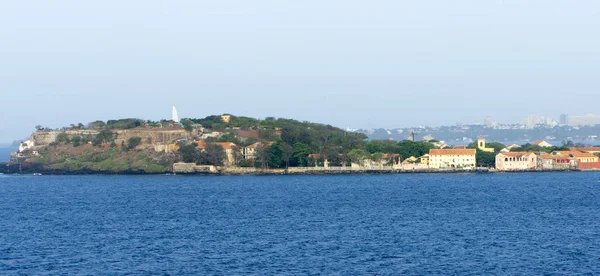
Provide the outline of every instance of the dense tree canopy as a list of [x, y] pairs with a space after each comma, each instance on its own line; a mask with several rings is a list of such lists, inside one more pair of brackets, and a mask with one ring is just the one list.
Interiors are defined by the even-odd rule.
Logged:
[[[229, 122], [224, 122], [221, 116], [209, 116], [202, 119], [184, 119], [210, 129], [224, 131], [231, 129], [252, 129], [258, 132], [260, 141], [266, 142], [271, 141], [275, 142], [279, 141], [286, 144], [291, 145], [294, 150], [291, 155], [289, 161], [290, 165], [306, 162], [299, 150], [304, 153], [308, 147], [308, 152], [306, 156], [311, 153], [322, 153], [334, 151], [339, 154], [344, 154], [357, 147], [363, 147], [367, 136], [361, 133], [351, 133], [332, 126], [314, 123], [302, 122], [295, 120], [270, 117], [262, 120], [245, 117], [230, 116]], [[243, 143], [230, 131], [223, 136], [218, 140], [233, 142], [237, 144]], [[271, 159], [270, 165], [275, 165], [275, 159]], [[287, 160], [282, 155], [280, 160]], [[274, 149], [273, 152], [276, 153], [280, 150]], [[282, 164], [287, 162], [283, 161]]]
[[180, 146], [178, 151], [181, 155], [182, 161], [188, 163], [195, 163], [199, 165], [209, 165], [222, 166], [223, 162], [226, 158], [226, 154], [223, 148], [216, 144], [208, 144], [204, 150], [197, 148], [198, 144], [192, 143], [193, 144], [184, 145]]
[[477, 149], [476, 152], [476, 166], [481, 167], [494, 167], [495, 165], [495, 158], [497, 154], [496, 152], [487, 152]]
[[127, 147], [130, 149], [134, 149], [135, 148], [139, 145], [141, 144], [142, 138], [140, 137], [135, 136], [128, 139]]
[[[129, 119], [109, 120], [107, 121], [106, 126], [111, 129], [130, 129], [145, 125], [146, 121], [139, 119], [135, 119], [131, 118]], [[99, 125], [99, 122], [96, 123]]]
[[528, 143], [523, 145], [522, 146], [513, 148], [509, 151], [514, 152], [520, 152], [524, 151], [529, 152], [545, 152], [549, 153], [558, 150], [569, 150], [569, 148], [564, 146], [560, 147], [552, 146], [554, 147], [542, 147], [538, 145]]

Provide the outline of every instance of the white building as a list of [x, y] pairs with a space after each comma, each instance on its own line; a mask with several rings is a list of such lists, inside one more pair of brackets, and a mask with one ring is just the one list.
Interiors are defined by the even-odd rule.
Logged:
[[533, 143], [533, 144], [541, 147], [552, 147], [553, 145], [543, 140], [538, 140]]

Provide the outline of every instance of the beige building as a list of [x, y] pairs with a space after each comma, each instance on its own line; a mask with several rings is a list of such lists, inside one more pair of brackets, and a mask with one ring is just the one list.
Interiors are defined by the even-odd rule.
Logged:
[[568, 151], [556, 151], [552, 152], [552, 155], [569, 157], [573, 159], [578, 163], [576, 164], [585, 163], [595, 163], [599, 162], [599, 157], [594, 154], [590, 152], [583, 152], [576, 150], [572, 150]]
[[481, 137], [477, 139], [477, 146], [479, 150], [486, 152], [493, 152], [495, 151], [494, 148], [487, 148], [486, 146], [486, 142], [485, 138]]
[[244, 159], [249, 160], [254, 160], [256, 157], [256, 151], [260, 144], [258, 142], [251, 145], [244, 147], [241, 148], [241, 153]]
[[534, 153], [530, 152], [508, 152], [504, 153], [499, 153], [496, 157], [496, 169], [502, 171], [522, 170], [526, 170], [535, 169], [537, 166], [537, 157]]
[[213, 144], [215, 144], [220, 146], [224, 149], [226, 157], [224, 161], [224, 166], [229, 166], [234, 165], [235, 161], [235, 153], [237, 146], [235, 143], [229, 142], [217, 142]]
[[438, 168], [474, 168], [476, 165], [476, 149], [431, 149], [429, 155], [429, 167], [437, 169]]

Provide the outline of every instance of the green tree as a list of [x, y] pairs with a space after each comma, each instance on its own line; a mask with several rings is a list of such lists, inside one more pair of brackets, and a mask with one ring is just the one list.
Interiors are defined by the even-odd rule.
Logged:
[[363, 160], [367, 159], [369, 157], [368, 153], [364, 150], [360, 149], [353, 149], [347, 154], [349, 159], [354, 163], [359, 164], [361, 164]]
[[489, 142], [491, 143], [487, 143], [486, 146], [488, 148], [493, 148], [496, 153], [498, 153], [503, 149], [507, 147], [503, 144], [498, 142]]
[[237, 145], [242, 143], [241, 142], [240, 139], [232, 132], [230, 132], [223, 135], [216, 140], [218, 142], [231, 142]]
[[382, 161], [383, 157], [384, 154], [380, 152], [376, 152], [376, 153], [371, 154], [371, 160], [375, 161], [373, 162], [378, 162], [378, 163]]
[[269, 154], [268, 161], [269, 167], [274, 168], [280, 168], [285, 166], [285, 162], [282, 158], [282, 154], [279, 142], [274, 144], [269, 148]]
[[178, 150], [181, 156], [182, 161], [186, 163], [196, 163], [198, 159], [198, 156], [196, 148], [198, 144], [194, 143], [192, 143], [192, 144], [180, 146]]
[[130, 129], [135, 128], [141, 126], [145, 124], [145, 121], [138, 119], [129, 118], [127, 119], [111, 120], [107, 121], [106, 126], [112, 129]]
[[93, 129], [100, 129], [106, 127], [106, 123], [102, 121], [98, 120], [99, 121], [93, 121], [95, 122], [88, 123], [88, 128]]
[[295, 143], [293, 146], [293, 151], [291, 161], [292, 166], [299, 166], [303, 167], [308, 166], [309, 163], [308, 158], [309, 154], [311, 154], [311, 150], [309, 146], [305, 144], [301, 143]]
[[408, 140], [405, 140], [398, 143], [398, 152], [402, 158], [407, 158], [411, 156], [419, 157], [430, 152], [428, 150], [436, 148], [435, 145], [425, 141], [416, 142]]
[[289, 168], [290, 160], [294, 152], [294, 151], [293, 147], [289, 144], [284, 142], [281, 142], [279, 145], [282, 160], [286, 163], [285, 164], [286, 169]]
[[371, 141], [366, 143], [366, 151], [370, 153], [374, 153], [378, 152], [385, 153], [397, 153], [399, 149], [398, 144], [396, 141], [386, 140], [373, 140]]
[[260, 138], [269, 141], [273, 140], [277, 137], [275, 137], [275, 133], [273, 129], [265, 128], [260, 128], [258, 131]]
[[496, 153], [492, 152], [487, 152], [477, 149], [476, 152], [476, 165], [480, 167], [495, 167], [495, 161]]
[[72, 138], [73, 146], [73, 147], [77, 147], [81, 145], [82, 139], [82, 137], [78, 135]]
[[141, 144], [142, 138], [137, 136], [136, 136], [128, 139], [127, 147], [131, 150], [131, 149], [135, 149], [137, 146]]
[[332, 148], [331, 148], [324, 150], [324, 157], [328, 159], [327, 160], [329, 164], [329, 166], [341, 166], [342, 160], [343, 162], [342, 158], [337, 150]]
[[220, 145], [216, 144], [208, 144], [205, 149], [207, 156], [207, 160], [210, 166], [211, 165], [217, 166], [221, 166], [224, 164], [223, 162], [226, 157], [226, 155], [225, 151]]
[[70, 142], [70, 140], [67, 134], [63, 132], [62, 132], [57, 135], [56, 140], [57, 143], [62, 145], [66, 144]]
[[261, 167], [261, 168], [266, 169], [268, 168], [268, 162], [270, 158], [271, 151], [270, 150], [270, 146], [261, 143], [256, 149], [256, 157], [258, 162]]
[[192, 121], [188, 119], [182, 119], [180, 122], [183, 126], [186, 131], [190, 132], [193, 130], [193, 126], [192, 128], [193, 121]]
[[114, 139], [114, 134], [112, 131], [108, 130], [102, 130], [95, 136], [94, 140], [92, 140], [94, 146], [97, 146], [102, 144], [103, 143], [109, 143], [113, 141]]

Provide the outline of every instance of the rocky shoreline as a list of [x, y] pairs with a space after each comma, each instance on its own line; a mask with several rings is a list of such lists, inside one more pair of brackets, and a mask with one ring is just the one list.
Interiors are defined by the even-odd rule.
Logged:
[[466, 170], [462, 169], [430, 169], [414, 170], [370, 168], [360, 169], [361, 168], [345, 169], [316, 169], [312, 168], [308, 169], [304, 168], [274, 169], [240, 168], [215, 168], [211, 170], [195, 171], [182, 171], [174, 172], [150, 173], [142, 171], [136, 171], [130, 170], [117, 172], [107, 171], [95, 171], [86, 169], [80, 170], [59, 170], [37, 169], [30, 169], [19, 171], [18, 168], [6, 166], [6, 163], [0, 163], [0, 173], [7, 174], [31, 174], [54, 175], [182, 175], [213, 176], [232, 176], [255, 175], [366, 175], [389, 174], [472, 174], [534, 173], [555, 172], [588, 172], [597, 170], [564, 169], [560, 170], [524, 170], [502, 171], [486, 168], [482, 168]]

